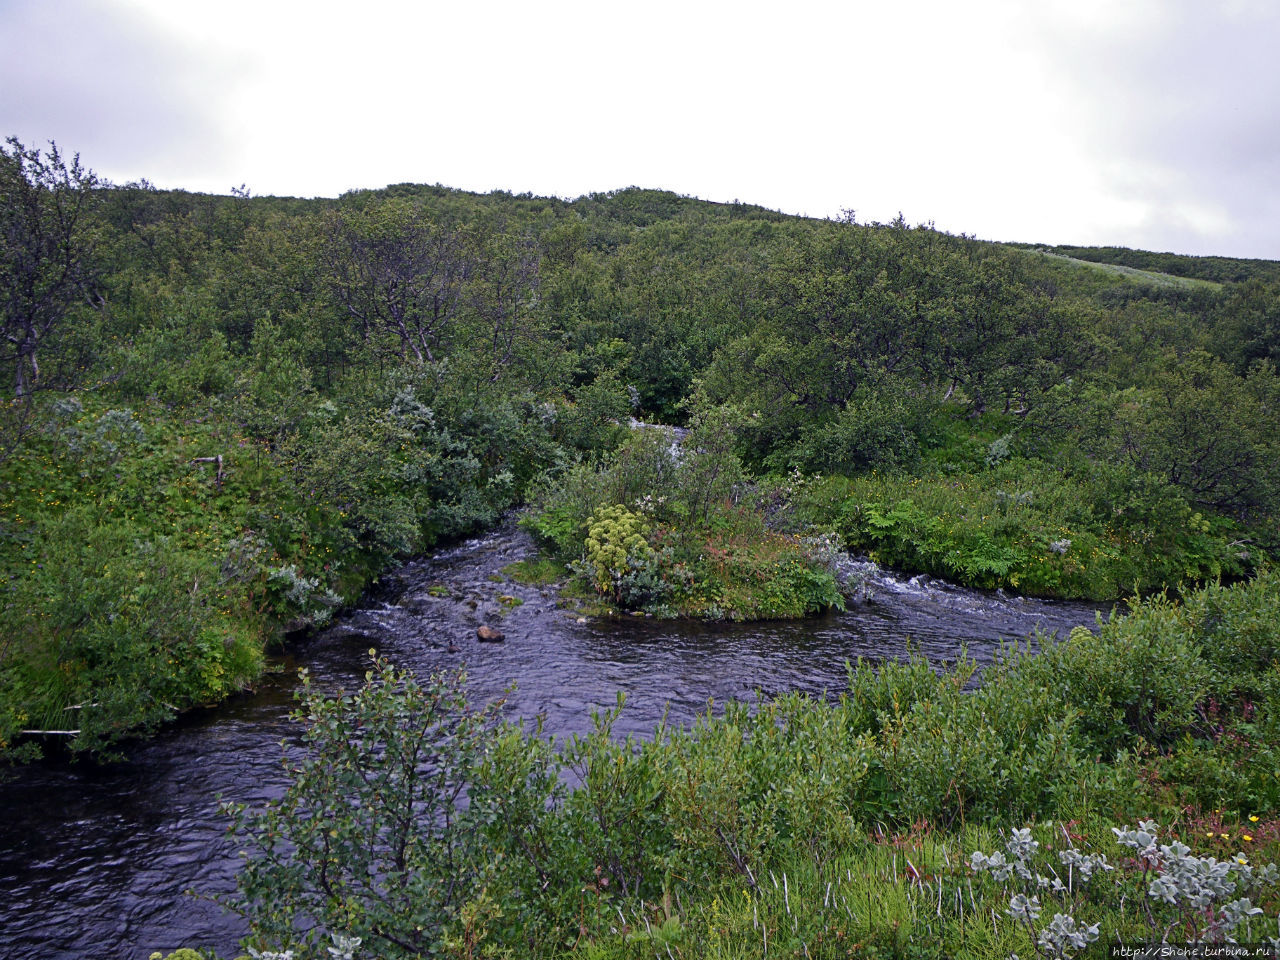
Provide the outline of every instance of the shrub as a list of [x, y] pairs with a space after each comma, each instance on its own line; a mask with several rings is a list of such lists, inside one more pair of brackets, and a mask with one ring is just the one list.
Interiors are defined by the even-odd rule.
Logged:
[[918, 459], [920, 446], [919, 436], [924, 428], [926, 405], [916, 398], [897, 380], [888, 379], [877, 386], [861, 384], [834, 417], [815, 420], [805, 425], [794, 449], [784, 454], [774, 454], [773, 460], [786, 460], [812, 472], [851, 473], [877, 467], [908, 465]]
[[494, 706], [479, 711], [467, 708], [459, 677], [434, 677], [423, 683], [377, 658], [357, 692], [326, 699], [304, 673], [296, 719], [307, 723], [302, 757], [285, 761], [291, 780], [283, 796], [258, 810], [234, 804], [223, 807], [248, 857], [228, 906], [250, 921], [249, 943], [258, 948], [302, 946], [311, 955], [322, 955], [322, 939], [331, 933], [357, 937], [377, 957], [440, 956], [442, 938], [484, 899], [486, 884], [494, 871], [493, 852], [484, 833], [495, 808], [492, 799], [479, 794], [462, 803], [472, 773], [494, 741]]
[[1013, 652], [988, 680], [988, 684], [1014, 683], [1081, 711], [1080, 730], [1086, 737], [1092, 751], [1109, 759], [1119, 750], [1132, 748], [1140, 742], [1166, 747], [1195, 726], [1198, 706], [1211, 691], [1212, 674], [1178, 606], [1165, 598], [1154, 598], [1134, 607], [1127, 616], [1110, 620], [1096, 633], [1077, 627], [1064, 642], [1042, 639], [1037, 653]]
[[[170, 538], [156, 536], [133, 524], [110, 520], [82, 505], [41, 525], [26, 573], [12, 585], [0, 611], [0, 629], [6, 639], [0, 649], [0, 680], [9, 709], [7, 723], [30, 728], [80, 731], [69, 743], [75, 751], [102, 750], [125, 735], [151, 727], [192, 705], [215, 700], [250, 681], [261, 668], [261, 644], [227, 616], [225, 600], [217, 595], [218, 572], [215, 560], [183, 549]], [[9, 740], [12, 730], [0, 729], [0, 740]]]

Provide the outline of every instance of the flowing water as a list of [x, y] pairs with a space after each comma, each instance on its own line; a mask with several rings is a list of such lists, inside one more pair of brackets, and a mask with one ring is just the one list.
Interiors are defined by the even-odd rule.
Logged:
[[[898, 576], [867, 563], [847, 562], [843, 573], [863, 578], [872, 602], [851, 604], [849, 611], [801, 621], [730, 624], [677, 623], [638, 618], [584, 621], [558, 606], [554, 589], [502, 582], [501, 569], [533, 553], [528, 536], [510, 524], [485, 537], [409, 564], [385, 579], [375, 597], [298, 646], [256, 693], [186, 717], [152, 740], [130, 747], [127, 761], [106, 765], [49, 761], [23, 770], [0, 786], [0, 958], [146, 958], [152, 951], [204, 946], [233, 957], [241, 924], [211, 901], [185, 895], [190, 888], [206, 896], [232, 890], [239, 859], [214, 798], [253, 803], [278, 795], [283, 786], [280, 743], [299, 734], [289, 718], [298, 665], [304, 663], [321, 688], [353, 687], [363, 676], [370, 647], [421, 673], [466, 666], [472, 700], [500, 697], [514, 681], [505, 709], [512, 718], [545, 715], [548, 733], [586, 732], [591, 709], [612, 707], [620, 690], [628, 700], [615, 732], [648, 735], [666, 710], [669, 722], [686, 722], [715, 702], [796, 690], [837, 693], [846, 683], [846, 661], [900, 658], [915, 650], [941, 665], [956, 661], [964, 644], [971, 659], [988, 664], [1001, 643], [1039, 629], [1064, 634], [1076, 625], [1094, 625], [1096, 608], [1085, 604], [1040, 601], [963, 589], [930, 578]], [[485, 622], [501, 627], [504, 643], [479, 643], [475, 629]]]

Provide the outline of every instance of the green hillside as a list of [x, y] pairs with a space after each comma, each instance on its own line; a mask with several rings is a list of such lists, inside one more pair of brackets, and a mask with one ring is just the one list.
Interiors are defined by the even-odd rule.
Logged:
[[[828, 566], [837, 546], [976, 586], [1099, 600], [1253, 575], [1280, 546], [1279, 275], [1273, 262], [1005, 246], [909, 225], [807, 219], [636, 187], [569, 200], [403, 184], [321, 200], [200, 194], [99, 184], [85, 171], [10, 143], [2, 159], [3, 297], [9, 401], [0, 412], [0, 572], [8, 586], [0, 621], [0, 743], [30, 748], [18, 731], [76, 727], [75, 749], [91, 750], [252, 683], [276, 637], [323, 621], [390, 565], [439, 542], [485, 528], [518, 504], [553, 563], [563, 565], [588, 609], [731, 618], [797, 616], [843, 603]], [[631, 418], [691, 428], [683, 460], [625, 426]]]

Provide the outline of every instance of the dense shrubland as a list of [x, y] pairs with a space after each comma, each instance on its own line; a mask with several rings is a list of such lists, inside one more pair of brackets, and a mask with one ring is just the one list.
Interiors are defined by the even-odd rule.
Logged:
[[[267, 645], [284, 632], [321, 622], [399, 558], [493, 524], [507, 509], [530, 502], [529, 526], [599, 608], [716, 617], [796, 616], [842, 602], [829, 563], [838, 544], [974, 585], [1099, 599], [1252, 576], [1276, 554], [1280, 484], [1275, 264], [1073, 249], [1057, 257], [907, 225], [805, 220], [743, 204], [717, 205], [637, 187], [570, 201], [402, 184], [327, 200], [204, 195], [101, 183], [75, 162], [8, 141], [0, 158], [0, 317], [10, 401], [0, 407], [0, 750], [32, 750], [21, 729], [79, 730], [71, 748], [100, 751], [122, 736], [254, 682]], [[690, 429], [679, 456], [655, 434], [625, 428], [629, 417]]]
[[376, 660], [361, 688], [326, 698], [304, 682], [300, 712], [309, 751], [286, 759], [292, 785], [281, 800], [262, 809], [229, 808], [238, 835], [252, 854], [231, 905], [249, 918], [255, 951], [294, 949], [298, 958], [325, 957], [335, 938], [359, 938], [365, 956], [556, 956], [624, 957], [679, 956], [1074, 956], [1089, 942], [1261, 940], [1277, 936], [1280, 786], [1276, 726], [1280, 719], [1280, 605], [1274, 573], [1249, 583], [1136, 602], [1128, 615], [1059, 642], [1042, 638], [1009, 648], [976, 691], [965, 693], [971, 662], [939, 674], [924, 661], [851, 666], [848, 688], [829, 702], [793, 695], [754, 704], [724, 703], [686, 729], [661, 727], [646, 741], [617, 740], [610, 729], [623, 705], [596, 717], [593, 732], [561, 742], [467, 705], [460, 677], [419, 680]]

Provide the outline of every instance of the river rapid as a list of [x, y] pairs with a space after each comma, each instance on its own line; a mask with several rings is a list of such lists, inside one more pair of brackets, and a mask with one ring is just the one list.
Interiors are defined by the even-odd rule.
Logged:
[[[964, 589], [928, 578], [898, 575], [865, 562], [847, 561], [842, 573], [863, 578], [872, 601], [852, 603], [848, 611], [800, 621], [712, 624], [625, 618], [587, 621], [558, 606], [555, 589], [511, 583], [501, 576], [502, 568], [535, 552], [527, 535], [509, 523], [491, 534], [408, 564], [386, 577], [361, 607], [343, 613], [331, 626], [295, 645], [254, 693], [185, 717], [150, 740], [128, 746], [126, 761], [106, 765], [52, 760], [20, 770], [0, 784], [0, 953], [10, 960], [73, 958], [143, 958], [181, 946], [208, 947], [234, 957], [243, 925], [211, 901], [185, 895], [190, 888], [206, 897], [233, 889], [239, 858], [215, 798], [258, 804], [282, 792], [281, 742], [295, 740], [300, 732], [289, 720], [299, 665], [305, 665], [321, 689], [351, 688], [361, 681], [371, 648], [422, 674], [465, 666], [473, 702], [506, 695], [510, 718], [544, 715], [546, 732], [561, 735], [589, 730], [591, 710], [612, 707], [620, 690], [628, 700], [614, 733], [648, 736], [665, 712], [670, 723], [686, 723], [715, 703], [793, 690], [836, 695], [846, 684], [846, 661], [898, 659], [915, 650], [940, 665], [956, 661], [963, 647], [980, 664], [990, 663], [1002, 643], [1042, 630], [1063, 635], [1077, 625], [1093, 626], [1100, 609], [1088, 604], [1042, 601]], [[502, 629], [504, 643], [480, 643], [475, 630], [485, 622]]]

